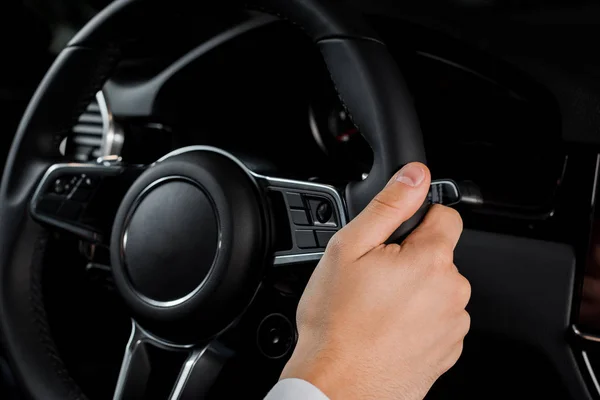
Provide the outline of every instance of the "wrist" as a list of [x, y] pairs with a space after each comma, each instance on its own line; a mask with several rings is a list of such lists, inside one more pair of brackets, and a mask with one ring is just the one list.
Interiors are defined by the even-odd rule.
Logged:
[[352, 391], [349, 384], [352, 380], [349, 376], [345, 361], [340, 357], [335, 356], [331, 351], [312, 351], [302, 346], [299, 342], [292, 356], [284, 368], [279, 379], [297, 378], [308, 382], [320, 390], [330, 398], [348, 398], [347, 393]]

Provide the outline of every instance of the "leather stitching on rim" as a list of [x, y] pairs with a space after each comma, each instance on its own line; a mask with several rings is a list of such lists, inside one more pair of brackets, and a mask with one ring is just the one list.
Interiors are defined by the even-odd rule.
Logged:
[[68, 395], [70, 399], [77, 400], [88, 400], [81, 389], [71, 376], [61, 358], [55, 343], [49, 326], [43, 298], [42, 283], [42, 276], [44, 261], [48, 240], [48, 231], [43, 231], [36, 241], [33, 253], [30, 269], [31, 273], [30, 286], [30, 296], [32, 311], [34, 322], [39, 331], [39, 337], [40, 341], [44, 347], [57, 375], [65, 385], [68, 390]]
[[[30, 280], [30, 300], [34, 322], [38, 329], [40, 341], [45, 349], [57, 375], [67, 388], [69, 399], [76, 400], [88, 400], [79, 386], [72, 377], [62, 360], [52, 336], [49, 326], [43, 298], [42, 281], [43, 262], [48, 240], [48, 234], [45, 230], [36, 241], [33, 251]], [[120, 53], [119, 49], [113, 45], [109, 45], [95, 73], [91, 78], [90, 83], [85, 95], [81, 97], [73, 111], [71, 119], [65, 125], [64, 129], [55, 134], [59, 142], [67, 135], [72, 126], [107, 79], [119, 59]]]
[[[307, 34], [306, 29], [301, 25], [279, 12], [264, 6], [248, 3], [244, 5], [246, 9], [260, 11], [277, 17], [280, 19], [289, 23], [300, 30], [305, 34]], [[360, 133], [361, 130], [347, 106], [334, 80], [330, 69], [326, 62], [324, 63], [330, 78], [331, 83], [344, 110], [349, 117], [351, 122]], [[317, 41], [314, 45], [319, 46], [319, 50], [324, 60], [324, 55]], [[334, 37], [328, 38], [330, 37], [319, 40], [321, 41], [336, 38]], [[384, 44], [376, 40], [372, 39], [374, 42]]]

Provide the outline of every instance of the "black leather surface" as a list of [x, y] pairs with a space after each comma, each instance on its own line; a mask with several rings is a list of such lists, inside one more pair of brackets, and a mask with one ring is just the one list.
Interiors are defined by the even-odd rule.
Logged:
[[[348, 209], [350, 216], [358, 214], [398, 169], [408, 162], [417, 161], [426, 163], [423, 141], [418, 118], [409, 92], [395, 62], [383, 44], [373, 41], [337, 39], [327, 39], [319, 42], [319, 47], [327, 64], [340, 98], [349, 110], [353, 121], [366, 138], [374, 153], [374, 163], [367, 179], [361, 182], [349, 185], [346, 194]], [[415, 220], [419, 220], [426, 211], [424, 207]]]
[[316, 42], [330, 38], [361, 38], [378, 41], [378, 37], [374, 30], [367, 24], [361, 16], [346, 3], [339, 0], [330, 0], [326, 1], [312, 0], [266, 0], [258, 1], [245, 3], [251, 8], [254, 2], [261, 9], [263, 5], [266, 12], [272, 11], [281, 17], [288, 19], [300, 27]]
[[[0, 296], [3, 342], [8, 354], [10, 363], [16, 378], [25, 394], [35, 399], [85, 399], [84, 395], [72, 379], [63, 364], [54, 344], [46, 319], [41, 288], [41, 277], [42, 259], [45, 243], [42, 238], [44, 234], [42, 229], [22, 214], [13, 214], [11, 218], [1, 213], [3, 223], [13, 223], [18, 235], [14, 240], [16, 247], [12, 249], [9, 262], [18, 267], [2, 271], [2, 283]], [[8, 252], [2, 252], [3, 256]]]
[[[305, 32], [316, 42], [323, 39], [336, 37], [361, 38], [378, 41], [378, 37], [372, 28], [366, 23], [362, 17], [346, 4], [338, 0], [321, 1], [317, 0], [255, 0], [251, 1], [233, 0], [218, 2], [191, 2], [187, 0], [176, 0], [169, 2], [170, 9], [165, 10], [165, 2], [161, 0], [123, 0], [114, 2], [91, 21], [70, 41], [69, 45], [99, 46], [112, 42], [122, 42], [124, 38], [130, 38], [150, 29], [159, 29], [166, 13], [171, 12], [185, 13], [220, 12], [233, 8], [258, 10], [273, 14], [296, 25]], [[135, 20], [135, 24], [130, 23]]]
[[[151, 299], [162, 301], [172, 301], [186, 296], [202, 283], [209, 273], [217, 252], [219, 235], [219, 230], [216, 213], [207, 195], [197, 186], [187, 181], [174, 179], [156, 187], [145, 195], [138, 205], [130, 211], [130, 219], [126, 224], [127, 240], [123, 247], [123, 263], [134, 289]], [[195, 262], [190, 265], [190, 259]]]

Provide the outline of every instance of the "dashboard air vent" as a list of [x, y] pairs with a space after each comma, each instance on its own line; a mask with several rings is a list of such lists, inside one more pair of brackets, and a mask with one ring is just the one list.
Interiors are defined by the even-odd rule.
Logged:
[[115, 125], [102, 92], [98, 92], [94, 100], [88, 105], [86, 109], [79, 117], [77, 123], [73, 127], [66, 143], [65, 154], [78, 162], [86, 162], [103, 156], [119, 154], [123, 141], [123, 136], [121, 131]]

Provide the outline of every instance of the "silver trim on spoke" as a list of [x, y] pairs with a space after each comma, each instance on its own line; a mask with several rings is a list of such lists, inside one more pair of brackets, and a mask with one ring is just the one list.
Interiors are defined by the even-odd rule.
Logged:
[[[138, 368], [133, 366], [135, 360], [134, 357], [140, 357], [139, 352], [145, 351], [142, 346], [151, 345], [164, 350], [175, 351], [183, 351], [187, 352], [192, 351], [195, 345], [190, 344], [184, 345], [177, 344], [167, 341], [156, 336], [144, 329], [132, 319], [132, 324], [131, 333], [125, 349], [117, 383], [114, 392], [113, 400], [127, 400], [125, 391], [128, 383], [131, 378], [131, 372]], [[147, 382], [135, 382], [135, 384], [141, 384], [145, 385]], [[195, 350], [192, 354], [196, 354]]]
[[576, 325], [572, 325], [572, 330], [575, 335], [576, 336], [584, 340], [597, 343], [600, 343], [600, 336], [595, 335], [591, 334], [585, 333], [579, 330]]
[[186, 360], [183, 366], [175, 384], [172, 392], [170, 396], [169, 395], [169, 400], [179, 400], [186, 386], [194, 368], [207, 349], [205, 346], [204, 348], [194, 351]]
[[322, 251], [321, 252], [305, 253], [301, 254], [281, 255], [275, 256], [273, 265], [278, 266], [288, 265], [306, 262], [315, 261], [319, 261], [325, 253]]
[[592, 381], [598, 395], [599, 394], [600, 396], [600, 385], [597, 379], [594, 371], [586, 351], [582, 351], [582, 356], [584, 363]]
[[144, 341], [151, 344], [156, 347], [161, 348], [165, 350], [189, 350], [191, 349], [196, 345], [192, 344], [178, 344], [168, 341], [157, 336], [146, 330], [134, 321], [132, 321], [136, 329], [142, 337]]
[[147, 345], [169, 351], [179, 352], [187, 356], [181, 367], [168, 399], [173, 400], [183, 400], [203, 395], [211, 388], [221, 369], [226, 362], [233, 354], [228, 348], [213, 340], [203, 346], [193, 345], [179, 345], [157, 337], [142, 328], [136, 321], [132, 319], [131, 333], [125, 349], [117, 383], [114, 391], [113, 400], [125, 400], [141, 398], [148, 389], [149, 378], [152, 367], [147, 351]]
[[[135, 356], [140, 357], [139, 352], [146, 351], [141, 347], [145, 346], [145, 340], [143, 330], [138, 329], [138, 325], [132, 320], [132, 327], [130, 337], [126, 346], [125, 347], [125, 351], [113, 397], [113, 400], [125, 400], [130, 393], [126, 393], [127, 384], [132, 379], [131, 374], [140, 369], [133, 366]], [[148, 364], [148, 371], [146, 376], [144, 382], [140, 382], [137, 378], [135, 384], [145, 386], [149, 375], [150, 368]]]

